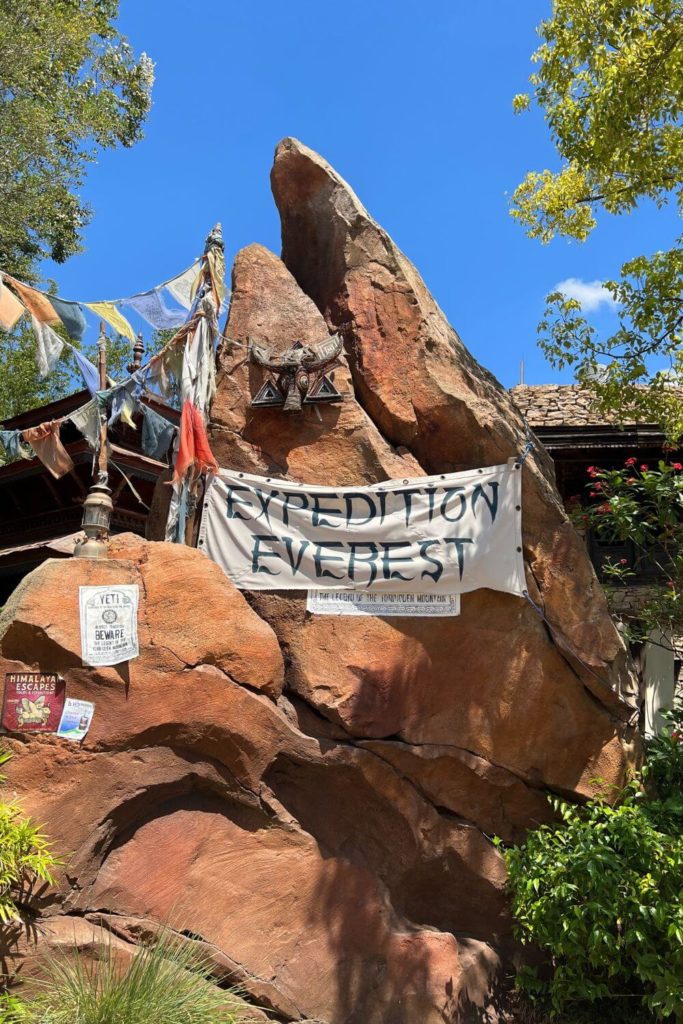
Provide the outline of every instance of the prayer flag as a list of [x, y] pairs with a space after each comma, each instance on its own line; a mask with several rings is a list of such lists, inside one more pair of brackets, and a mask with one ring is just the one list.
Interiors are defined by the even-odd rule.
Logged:
[[207, 261], [216, 300], [216, 308], [220, 309], [226, 293], [225, 278], [225, 259], [222, 251], [217, 248], [211, 248], [207, 254]]
[[136, 429], [132, 416], [135, 411], [136, 404], [131, 394], [131, 389], [135, 386], [135, 382], [131, 380], [124, 386], [112, 389], [112, 403], [111, 414], [108, 422], [109, 426], [113, 426], [120, 418], [133, 429]]
[[13, 328], [25, 311], [25, 308], [14, 294], [0, 281], [0, 326], [4, 331], [9, 331]]
[[203, 420], [200, 412], [195, 408], [191, 402], [187, 401], [183, 405], [181, 416], [180, 431], [180, 440], [175, 465], [173, 481], [177, 482], [183, 478], [187, 470], [194, 466], [198, 474], [208, 471], [218, 472], [218, 466], [210, 448]]
[[159, 288], [122, 300], [122, 304], [131, 307], [150, 324], [159, 329], [169, 329], [179, 326], [185, 322], [188, 313], [183, 309], [169, 309], [164, 302]]
[[118, 334], [127, 337], [134, 345], [136, 338], [132, 327], [113, 302], [103, 301], [102, 302], [84, 303], [90, 310], [110, 324]]
[[175, 424], [156, 412], [148, 406], [144, 406], [144, 418], [142, 430], [142, 447], [144, 454], [157, 460], [161, 460], [169, 449], [176, 428]]
[[75, 411], [68, 418], [84, 436], [92, 448], [97, 448], [99, 443], [100, 431], [100, 417], [98, 407], [94, 399]]
[[201, 269], [202, 261], [199, 259], [194, 262], [190, 268], [172, 280], [166, 283], [165, 287], [169, 290], [176, 300], [188, 311], [192, 305], [193, 290], [197, 279]]
[[99, 388], [99, 371], [79, 350], [71, 346], [73, 353], [82, 375], [85, 383], [90, 393], [94, 396]]
[[0, 443], [5, 449], [11, 461], [20, 457], [27, 459], [31, 457], [21, 445], [21, 432], [17, 430], [0, 430]]
[[6, 279], [10, 281], [13, 287], [18, 293], [23, 303], [29, 311], [39, 322], [53, 325], [59, 322], [60, 318], [51, 303], [47, 295], [6, 275]]
[[40, 376], [45, 378], [52, 372], [62, 353], [65, 343], [47, 323], [42, 323], [31, 314], [32, 324], [36, 340], [36, 364]]
[[81, 341], [86, 329], [86, 321], [81, 307], [79, 303], [66, 300], [56, 297], [51, 297], [50, 301], [59, 317], [66, 329], [69, 336], [76, 341]]
[[73, 463], [68, 453], [62, 444], [59, 435], [60, 421], [51, 421], [29, 429], [22, 432], [22, 437], [34, 450], [38, 458], [48, 469], [54, 477], [58, 479], [73, 469]]

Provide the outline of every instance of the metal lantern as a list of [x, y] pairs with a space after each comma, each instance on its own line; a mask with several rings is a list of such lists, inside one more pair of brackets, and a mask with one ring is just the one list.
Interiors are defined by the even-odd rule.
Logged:
[[86, 537], [85, 541], [80, 541], [76, 546], [74, 553], [77, 557], [106, 558], [113, 504], [109, 487], [102, 483], [96, 483], [91, 488], [83, 504], [83, 512], [82, 527]]

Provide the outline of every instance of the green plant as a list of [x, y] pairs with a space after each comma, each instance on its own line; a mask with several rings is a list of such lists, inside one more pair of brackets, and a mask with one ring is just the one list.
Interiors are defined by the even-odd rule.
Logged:
[[[591, 529], [596, 536], [608, 542], [631, 542], [636, 557], [632, 566], [625, 558], [618, 563], [608, 563], [603, 566], [608, 600], [624, 624], [626, 639], [642, 642], [647, 641], [653, 630], [659, 631], [670, 644], [673, 633], [683, 627], [683, 464], [679, 462], [668, 463], [661, 459], [653, 469], [632, 456], [626, 460], [623, 468], [608, 470], [593, 466], [588, 468], [588, 505], [583, 504], [578, 497], [570, 505], [570, 515], [577, 526]], [[631, 613], [620, 608], [619, 586], [635, 577], [644, 564], [656, 570], [659, 579], [653, 579], [636, 608]]]
[[[21, 809], [15, 802], [0, 804], [0, 922], [7, 923], [16, 918], [19, 913], [15, 900], [36, 878], [47, 883], [53, 883], [51, 869], [60, 862], [50, 851], [48, 840], [29, 819], [22, 816]], [[5, 764], [12, 756], [6, 751], [0, 751], [0, 765]], [[4, 781], [4, 776], [0, 776], [0, 781]]]
[[30, 1011], [27, 1005], [21, 999], [9, 994], [0, 994], [0, 1024], [21, 1024], [30, 1022]]
[[105, 948], [100, 961], [87, 960], [80, 952], [47, 960], [44, 979], [30, 1003], [30, 1024], [236, 1024], [241, 1004], [234, 992], [222, 990], [211, 983], [211, 967], [206, 958], [188, 941], [180, 941], [168, 934], [163, 934], [154, 945], [141, 947], [129, 963], [123, 964], [111, 945]]
[[660, 715], [666, 721], [666, 726], [660, 734], [647, 742], [647, 761], [644, 775], [659, 800], [666, 803], [670, 801], [683, 802], [683, 700], [677, 700], [672, 709], [660, 711]]
[[683, 803], [680, 785], [681, 749], [672, 735], [651, 741], [648, 770], [658, 786], [657, 799], [645, 795], [637, 778], [612, 800], [602, 795], [580, 807], [555, 798], [551, 801], [562, 822], [531, 831], [522, 845], [505, 851], [516, 933], [523, 944], [532, 944], [547, 957], [543, 969], [525, 967], [516, 978], [520, 990], [549, 1011], [551, 1018], [569, 1022], [617, 1021], [621, 1024], [643, 1024], [647, 1021], [683, 1020]]

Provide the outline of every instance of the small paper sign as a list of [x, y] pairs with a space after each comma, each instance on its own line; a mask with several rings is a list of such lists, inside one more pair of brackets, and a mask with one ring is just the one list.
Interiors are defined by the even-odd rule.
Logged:
[[81, 741], [87, 733], [93, 718], [95, 706], [90, 702], [67, 697], [57, 732], [61, 737], [76, 741]]
[[121, 585], [108, 587], [79, 587], [82, 660], [85, 665], [96, 666], [111, 666], [138, 657], [137, 615], [139, 594], [138, 585]]
[[56, 732], [61, 717], [65, 700], [65, 682], [57, 673], [17, 672], [5, 674], [4, 697], [2, 716], [2, 724], [5, 729], [14, 732]]
[[307, 598], [307, 610], [313, 614], [334, 615], [370, 615], [377, 616], [440, 617], [457, 616], [460, 612], [460, 594], [408, 594], [353, 591], [331, 591], [309, 590]]

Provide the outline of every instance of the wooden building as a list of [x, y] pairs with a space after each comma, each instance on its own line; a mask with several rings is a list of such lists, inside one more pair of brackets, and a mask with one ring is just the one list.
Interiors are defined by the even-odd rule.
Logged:
[[[81, 532], [82, 504], [92, 482], [93, 451], [74, 425], [66, 422], [61, 429], [61, 439], [74, 464], [73, 470], [57, 480], [37, 458], [19, 460], [0, 466], [0, 606], [27, 572], [49, 557], [69, 557]], [[131, 532], [146, 536], [156, 482], [167, 470], [167, 464], [145, 456], [141, 449], [141, 417], [135, 417], [136, 431], [120, 421], [110, 429], [111, 452], [110, 480], [113, 502], [112, 533]], [[91, 399], [86, 390], [49, 404], [30, 410], [0, 424], [4, 430], [24, 430], [52, 420], [64, 418]], [[169, 418], [179, 420], [179, 415], [163, 403], [147, 397], [142, 400]]]

